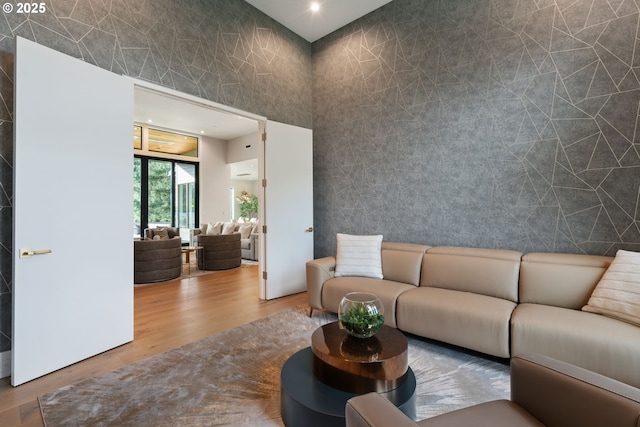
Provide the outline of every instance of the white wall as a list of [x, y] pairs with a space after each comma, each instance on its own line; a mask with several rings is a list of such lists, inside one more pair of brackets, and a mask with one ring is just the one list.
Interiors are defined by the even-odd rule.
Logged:
[[230, 167], [227, 161], [227, 141], [208, 137], [201, 137], [200, 188], [199, 194], [200, 210], [199, 216], [200, 223], [204, 223], [222, 221], [228, 221], [230, 218], [230, 190], [231, 186]]
[[[239, 137], [228, 141], [227, 150], [227, 161], [229, 164], [242, 162], [258, 158], [259, 133], [257, 129], [255, 133]], [[239, 180], [231, 180], [231, 185], [234, 189], [236, 197], [240, 194], [243, 190], [258, 197], [259, 193], [259, 181]], [[235, 219], [239, 219], [239, 203], [234, 200], [235, 210]]]
[[234, 139], [228, 141], [227, 163], [235, 163], [258, 158], [259, 131], [256, 129], [257, 132]]

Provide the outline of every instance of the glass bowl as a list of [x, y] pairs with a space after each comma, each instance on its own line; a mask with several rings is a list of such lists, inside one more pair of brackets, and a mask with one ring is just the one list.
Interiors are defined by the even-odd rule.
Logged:
[[338, 315], [341, 326], [345, 329], [348, 334], [357, 338], [368, 338], [372, 336], [380, 330], [384, 323], [383, 305], [379, 299], [375, 294], [363, 292], [352, 292], [345, 295], [340, 302]]

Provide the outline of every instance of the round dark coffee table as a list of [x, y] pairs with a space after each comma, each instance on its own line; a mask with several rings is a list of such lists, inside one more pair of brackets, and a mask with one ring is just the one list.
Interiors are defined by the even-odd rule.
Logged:
[[348, 336], [335, 322], [318, 328], [312, 336], [312, 345], [295, 353], [283, 365], [281, 373], [281, 416], [286, 427], [345, 426], [345, 404], [350, 398], [371, 391], [377, 391], [388, 399], [409, 417], [415, 419], [415, 396], [416, 380], [413, 372], [407, 362], [407, 346], [406, 337], [396, 329], [386, 326], [372, 338], [362, 340]]

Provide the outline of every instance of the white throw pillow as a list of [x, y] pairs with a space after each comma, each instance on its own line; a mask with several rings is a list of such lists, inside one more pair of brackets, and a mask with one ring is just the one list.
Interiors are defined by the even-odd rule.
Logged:
[[206, 234], [209, 235], [217, 235], [221, 234], [222, 227], [222, 223], [221, 222], [217, 222], [214, 224], [209, 223], [206, 228]]
[[584, 311], [601, 314], [631, 323], [640, 326], [640, 253], [621, 250], [618, 250], [614, 259], [594, 290], [586, 306], [581, 309]]
[[382, 235], [361, 236], [337, 233], [337, 249], [335, 275], [336, 277], [351, 276], [358, 276], [382, 279], [381, 245], [383, 237]]
[[248, 239], [250, 236], [253, 225], [251, 224], [244, 224], [239, 227], [239, 231], [241, 235], [241, 239]]
[[226, 235], [231, 234], [234, 232], [237, 225], [235, 222], [230, 222], [228, 223], [223, 223], [222, 231], [221, 234]]

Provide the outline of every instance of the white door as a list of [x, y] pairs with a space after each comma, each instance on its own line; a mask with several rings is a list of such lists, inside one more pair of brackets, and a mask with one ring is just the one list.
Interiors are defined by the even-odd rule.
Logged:
[[[130, 80], [26, 40], [17, 37], [15, 62], [14, 197], [12, 384], [18, 385], [132, 340], [133, 336], [133, 257], [132, 226], [133, 175], [132, 156], [133, 85]], [[37, 253], [30, 257], [20, 257], [29, 247]]]
[[264, 245], [261, 249], [262, 271], [266, 273], [261, 276], [261, 297], [266, 300], [306, 291], [306, 262], [313, 259], [313, 164], [312, 130], [271, 121], [267, 121], [266, 130], [267, 137], [264, 143], [264, 162], [260, 163], [262, 175], [266, 180], [263, 199], [263, 222], [268, 228], [262, 239]]

